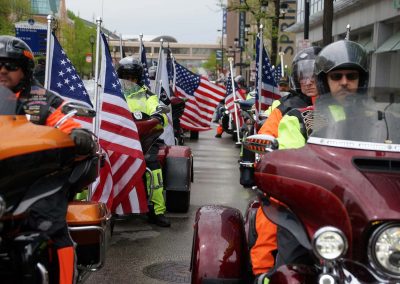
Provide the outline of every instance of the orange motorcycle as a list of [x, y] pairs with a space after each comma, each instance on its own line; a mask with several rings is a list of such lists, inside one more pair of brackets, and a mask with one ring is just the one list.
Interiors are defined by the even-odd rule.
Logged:
[[[32, 207], [40, 200], [55, 194], [61, 190], [67, 188], [70, 202], [66, 216], [69, 230], [73, 239], [77, 244], [77, 259], [78, 281], [83, 281], [87, 272], [99, 269], [104, 263], [104, 253], [110, 215], [104, 204], [93, 202], [77, 202], [72, 201], [74, 195], [95, 180], [98, 174], [100, 155], [96, 153], [82, 157], [77, 157], [74, 149], [75, 145], [69, 136], [55, 128], [33, 124], [28, 121], [25, 115], [16, 115], [16, 107], [17, 103], [15, 95], [4, 88], [0, 88], [0, 268], [0, 283], [50, 283], [52, 278], [52, 267], [54, 247], [50, 238], [45, 231], [26, 225], [32, 217]], [[76, 104], [67, 103], [63, 107], [64, 119], [73, 115], [93, 117], [95, 112]]]

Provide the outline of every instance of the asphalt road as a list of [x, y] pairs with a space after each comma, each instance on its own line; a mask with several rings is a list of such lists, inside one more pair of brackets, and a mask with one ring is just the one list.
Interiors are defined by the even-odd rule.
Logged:
[[190, 283], [190, 274], [189, 270], [195, 213], [200, 206], [210, 204], [222, 204], [240, 209], [243, 213], [246, 208], [248, 201], [254, 197], [254, 193], [249, 189], [243, 188], [239, 183], [239, 167], [237, 162], [239, 157], [239, 149], [234, 143], [230, 135], [224, 134], [221, 139], [214, 138], [215, 130], [200, 133], [198, 141], [186, 139], [186, 145], [191, 147], [194, 158], [194, 181], [191, 188], [191, 201], [189, 210], [186, 214], [166, 213], [171, 221], [171, 228], [162, 228], [147, 223], [145, 216], [134, 216], [128, 219], [117, 221], [106, 255], [106, 265], [99, 271], [91, 274], [85, 283], [91, 284], [110, 283], [146, 283], [150, 284], [171, 283]]

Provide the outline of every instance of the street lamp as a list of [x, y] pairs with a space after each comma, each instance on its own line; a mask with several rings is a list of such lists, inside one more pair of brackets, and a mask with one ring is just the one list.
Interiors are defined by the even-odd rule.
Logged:
[[94, 51], [94, 47], [95, 39], [94, 35], [90, 35], [89, 40], [91, 47], [91, 78], [94, 74], [94, 57], [93, 55]]

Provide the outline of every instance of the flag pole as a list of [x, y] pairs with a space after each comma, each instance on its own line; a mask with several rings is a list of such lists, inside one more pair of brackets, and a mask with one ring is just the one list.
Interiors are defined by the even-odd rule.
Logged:
[[173, 83], [173, 90], [175, 94], [176, 86], [176, 68], [175, 59], [171, 51], [171, 56], [173, 68], [173, 80], [172, 85]]
[[[284, 52], [280, 51], [282, 52], [279, 52], [280, 57], [281, 61], [281, 76], [280, 76], [281, 78], [285, 77], [284, 74], [285, 76], [284, 65], [283, 58]], [[277, 83], [279, 83], [278, 81]]]
[[123, 57], [123, 51], [122, 38], [122, 34], [120, 34], [119, 44], [120, 46], [120, 59], [124, 58]]
[[236, 128], [237, 140], [236, 144], [241, 144], [240, 140], [239, 127], [239, 120], [237, 111], [236, 96], [235, 82], [233, 76], [232, 77], [233, 71], [233, 59], [234, 58], [230, 57], [228, 59], [230, 67], [231, 81], [232, 90], [233, 94], [233, 98], [234, 110], [235, 120]]
[[46, 60], [44, 88], [49, 89], [50, 85], [49, 82], [50, 74], [50, 56], [51, 38], [52, 28], [51, 28], [54, 18], [52, 15], [48, 15], [47, 18], [47, 35], [46, 54]]
[[101, 35], [100, 37], [102, 19], [100, 17], [96, 19], [97, 31], [96, 52], [95, 76], [95, 92], [94, 96], [95, 106], [95, 110], [97, 114], [95, 118], [95, 120], [93, 124], [93, 131], [96, 136], [98, 136], [100, 126], [99, 124], [100, 120], [99, 115], [100, 111], [100, 107], [99, 88], [100, 88], [99, 81], [99, 73], [100, 51], [100, 43]]
[[[99, 87], [100, 89], [99, 80], [99, 73], [100, 51], [100, 37], [101, 25], [102, 21], [101, 17], [96, 18], [97, 32], [96, 51], [96, 55], [95, 74], [94, 103], [96, 114], [94, 121], [92, 125], [92, 130], [94, 134], [98, 137], [99, 137], [100, 122], [100, 108]], [[93, 192], [94, 188], [92, 183], [89, 187], [88, 193], [87, 200], [92, 200]], [[100, 163], [97, 168], [97, 170], [98, 176], [100, 172]], [[98, 151], [100, 152], [100, 146]], [[100, 178], [99, 176], [97, 177]]]
[[140, 41], [139, 52], [139, 56], [141, 56], [143, 49], [143, 33], [140, 33], [139, 36]]
[[[258, 110], [260, 113], [261, 109], [261, 103], [262, 79], [262, 75], [263, 57], [262, 59], [263, 51], [262, 53], [263, 45], [263, 25], [260, 25], [259, 30], [259, 35], [258, 33], [259, 39], [259, 47], [258, 52], [259, 56], [258, 65], [258, 80], [257, 84], [258, 88]], [[257, 116], [257, 123], [259, 120], [259, 118], [257, 114], [256, 118]]]
[[155, 93], [159, 96], [161, 92], [161, 83], [159, 82], [161, 78], [161, 55], [163, 51], [163, 40], [161, 37], [160, 42], [160, 46], [158, 60], [156, 75], [155, 81], [156, 81], [154, 93]]

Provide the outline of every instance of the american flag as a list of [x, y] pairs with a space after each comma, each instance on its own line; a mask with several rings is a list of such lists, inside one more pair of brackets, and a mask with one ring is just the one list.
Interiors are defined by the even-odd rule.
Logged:
[[113, 212], [120, 214], [143, 213], [148, 211], [146, 193], [142, 178], [146, 167], [137, 129], [122, 92], [120, 83], [118, 77], [112, 64], [112, 59], [106, 39], [103, 33], [101, 33], [102, 57], [100, 72], [100, 85], [104, 86], [101, 103], [101, 116], [99, 137], [102, 147], [108, 151], [109, 155], [114, 185], [114, 195]]
[[146, 51], [143, 43], [141, 43], [141, 49], [140, 60], [143, 67], [143, 79], [142, 79], [144, 84], [149, 88], [150, 88], [150, 82], [148, 69], [147, 62]]
[[179, 97], [187, 98], [185, 109], [180, 121], [182, 128], [194, 131], [204, 131], [210, 129], [211, 122], [215, 108], [220, 101], [225, 98], [225, 88], [219, 86], [210, 82], [205, 78], [192, 72], [181, 65], [175, 62], [176, 81], [175, 84], [175, 94]]
[[[137, 181], [132, 178], [134, 173], [141, 176], [144, 172], [143, 159], [143, 155], [138, 138], [136, 127], [132, 119], [129, 111], [122, 95], [118, 98], [117, 91], [106, 93], [103, 94], [103, 100], [101, 110], [96, 113], [101, 116], [100, 129], [98, 134], [101, 147], [107, 151], [109, 155], [106, 160], [105, 166], [101, 169], [100, 176], [93, 185], [94, 191], [93, 190], [92, 200], [103, 202], [111, 209], [115, 212], [117, 207], [121, 207], [126, 208], [125, 212], [130, 213], [138, 213], [147, 211], [147, 203], [143, 184], [140, 178], [143, 193], [138, 190], [136, 202], [127, 202], [126, 195], [130, 195], [129, 188], [132, 189]], [[52, 34], [50, 58], [50, 68], [49, 85], [50, 89], [58, 93], [66, 100], [83, 102], [90, 106], [92, 106], [89, 96], [80, 78], [71, 62], [68, 58], [55, 36]], [[114, 85], [120, 89], [119, 84], [114, 70], [111, 64], [111, 57], [107, 48], [108, 58], [103, 55], [103, 61], [108, 60], [107, 68], [102, 64], [101, 72], [105, 77], [102, 86], [105, 86], [105, 91], [114, 90]], [[84, 128], [92, 129], [92, 120], [77, 118]], [[138, 150], [131, 150], [132, 146], [137, 148], [139, 144]], [[130, 170], [131, 176], [124, 174]]]
[[275, 82], [279, 83], [280, 79], [281, 81], [282, 75], [281, 64], [278, 64], [276, 68], [274, 69], [275, 81]]
[[257, 36], [256, 47], [256, 84], [257, 82], [256, 89], [256, 106], [258, 110], [265, 110], [271, 105], [273, 101], [280, 98], [280, 93], [276, 82], [274, 77], [274, 73], [264, 46], [262, 46], [262, 54], [261, 91], [261, 96], [259, 90], [260, 86], [258, 86], [259, 78], [259, 73], [260, 40]]
[[[234, 120], [236, 119], [235, 112], [234, 101], [236, 96], [236, 100], [240, 99], [241, 100], [245, 100], [246, 98], [246, 92], [242, 91], [237, 91], [240, 89], [239, 88], [236, 82], [234, 80], [235, 92], [235, 96], [234, 98], [232, 86], [232, 81], [231, 74], [229, 74], [226, 84], [226, 93], [225, 104], [227, 108], [233, 115]], [[236, 110], [237, 108], [237, 117], [239, 118], [239, 122], [240, 126], [242, 125], [243, 121], [241, 118], [240, 113], [240, 109], [238, 105], [237, 104]]]
[[167, 66], [168, 78], [170, 82], [172, 82], [174, 77], [174, 64], [173, 59], [172, 57], [170, 48], [169, 47], [165, 49], [167, 54]]

